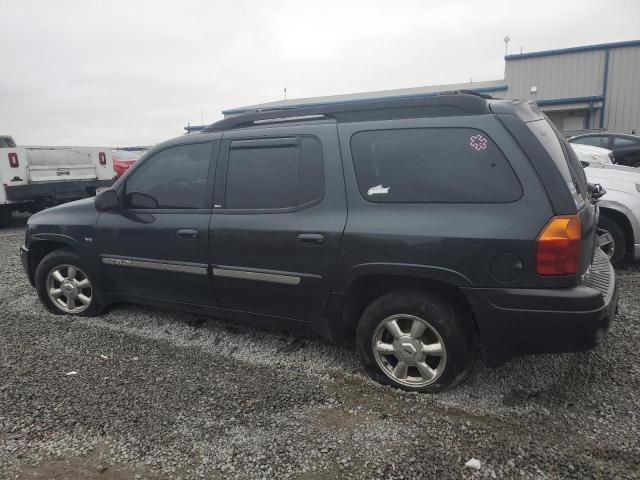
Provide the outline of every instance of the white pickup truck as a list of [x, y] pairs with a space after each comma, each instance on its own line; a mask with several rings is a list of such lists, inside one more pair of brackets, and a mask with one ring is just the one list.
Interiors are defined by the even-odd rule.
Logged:
[[111, 149], [104, 147], [17, 146], [9, 135], [0, 135], [0, 227], [8, 221], [13, 211], [34, 212], [50, 206], [81, 198], [95, 195], [96, 189], [110, 186], [114, 181], [115, 175]]

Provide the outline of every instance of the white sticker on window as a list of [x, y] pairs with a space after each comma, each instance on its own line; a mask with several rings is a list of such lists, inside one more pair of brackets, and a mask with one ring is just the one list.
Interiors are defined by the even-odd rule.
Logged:
[[368, 189], [367, 193], [369, 196], [385, 194], [388, 194], [390, 187], [383, 187], [380, 183], [380, 185], [375, 186]]

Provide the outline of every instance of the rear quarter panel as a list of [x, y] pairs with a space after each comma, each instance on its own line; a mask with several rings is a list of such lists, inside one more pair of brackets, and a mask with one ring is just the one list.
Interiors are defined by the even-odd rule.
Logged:
[[[351, 282], [366, 270], [366, 264], [372, 263], [393, 266], [394, 274], [401, 274], [403, 266], [421, 266], [425, 277], [432, 278], [434, 269], [447, 272], [451, 284], [484, 287], [549, 287], [575, 284], [575, 278], [545, 278], [535, 274], [535, 241], [541, 229], [553, 215], [546, 193], [535, 171], [517, 143], [493, 115], [478, 116], [401, 120], [339, 124], [339, 132], [349, 208], [349, 213], [338, 268], [336, 291], [347, 291]], [[375, 129], [443, 127], [447, 126], [480, 129], [495, 142], [509, 161], [522, 186], [523, 193], [520, 199], [512, 203], [480, 204], [446, 203], [412, 204], [372, 203], [363, 198], [358, 188], [350, 146], [351, 136], [357, 132]], [[491, 262], [496, 255], [505, 252], [517, 254], [523, 264], [523, 273], [515, 282], [506, 283], [497, 281], [491, 273]], [[451, 157], [442, 161], [456, 161]], [[407, 272], [417, 270], [408, 267]]]

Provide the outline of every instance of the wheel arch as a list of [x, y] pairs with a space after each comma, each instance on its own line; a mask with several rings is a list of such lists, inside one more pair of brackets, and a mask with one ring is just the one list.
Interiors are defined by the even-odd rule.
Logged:
[[67, 248], [77, 253], [77, 244], [74, 239], [62, 235], [50, 234], [39, 234], [34, 236], [30, 239], [29, 248], [29, 274], [32, 279], [38, 266], [44, 257], [50, 253], [56, 250]]
[[605, 205], [600, 207], [600, 215], [605, 216], [615, 222], [621, 229], [625, 237], [625, 249], [627, 253], [633, 253], [636, 235], [635, 234], [633, 226], [627, 214], [623, 211], [613, 206], [615, 205]]
[[471, 307], [460, 287], [473, 285], [467, 278], [456, 272], [436, 267], [388, 265], [386, 269], [382, 264], [375, 264], [375, 268], [371, 268], [372, 263], [366, 268], [358, 269], [358, 274], [352, 274], [349, 279], [344, 290], [341, 314], [329, 319], [330, 336], [336, 342], [349, 344], [354, 340], [356, 326], [365, 308], [374, 300], [388, 293], [403, 289], [414, 289], [432, 292], [440, 295], [456, 307], [464, 310], [471, 320], [476, 334], [478, 330]]

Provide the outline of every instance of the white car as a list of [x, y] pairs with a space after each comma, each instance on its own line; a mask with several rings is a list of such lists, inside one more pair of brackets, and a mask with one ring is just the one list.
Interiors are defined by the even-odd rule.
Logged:
[[608, 164], [614, 164], [615, 162], [613, 152], [610, 150], [600, 147], [582, 144], [572, 143], [571, 145], [581, 161], [583, 160], [591, 162], [596, 162]]
[[[600, 245], [609, 256], [613, 264], [620, 263], [626, 256], [636, 260], [640, 260], [640, 169], [606, 163], [592, 158], [593, 152], [586, 153], [583, 149], [584, 145], [571, 144], [583, 166], [588, 182], [592, 184], [599, 184], [607, 191], [598, 201], [600, 216], [598, 224], [600, 229], [604, 230], [600, 236]], [[592, 147], [612, 153], [608, 150], [596, 147]], [[599, 155], [605, 155], [601, 151]]]

